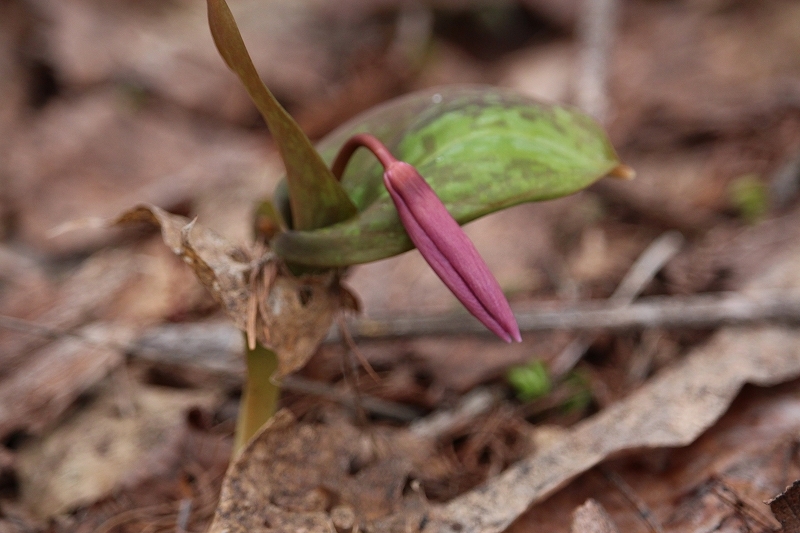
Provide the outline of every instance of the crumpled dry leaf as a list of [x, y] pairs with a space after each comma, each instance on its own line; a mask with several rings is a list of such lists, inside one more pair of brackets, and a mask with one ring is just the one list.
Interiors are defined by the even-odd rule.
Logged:
[[[800, 332], [790, 327], [763, 326], [736, 329], [722, 329], [706, 344], [690, 352], [679, 364], [663, 372], [626, 399], [607, 408], [597, 415], [586, 420], [484, 485], [442, 505], [430, 505], [425, 512], [423, 522], [414, 522], [418, 516], [403, 510], [385, 520], [427, 532], [502, 532], [534, 503], [541, 501], [574, 478], [607, 458], [643, 449], [687, 446], [718, 420], [746, 382], [766, 387], [800, 376]], [[796, 266], [800, 253], [800, 248], [788, 251], [775, 266], [746, 288], [753, 290], [774, 287], [790, 288], [800, 285]], [[238, 503], [239, 519], [244, 521], [254, 507], [265, 505], [264, 493], [250, 492], [248, 503]], [[229, 472], [226, 484], [236, 485], [244, 467], [240, 465]], [[326, 527], [328, 516], [323, 516], [315, 527]], [[304, 462], [315, 455], [309, 454], [297, 462]], [[220, 520], [231, 515], [221, 511]]]
[[[2, 142], [8, 144], [1, 189], [5, 189], [19, 214], [16, 237], [39, 251], [68, 256], [94, 250], [120, 237], [116, 233], [103, 228], [83, 227], [79, 231], [59, 232], [52, 231], [71, 220], [91, 217], [110, 218], [138, 201], [164, 206], [186, 206], [206, 188], [223, 184], [231, 191], [247, 188], [254, 191], [269, 190], [269, 179], [264, 177], [265, 152], [263, 136], [220, 125], [201, 124], [182, 110], [163, 105], [138, 105], [135, 94], [126, 94], [112, 84], [76, 94], [74, 98], [57, 99], [16, 126]], [[251, 187], [245, 183], [255, 173], [260, 173], [264, 188]]]
[[192, 268], [203, 285], [210, 290], [217, 300], [234, 320], [239, 329], [244, 329], [247, 312], [247, 276], [251, 268], [252, 257], [246, 250], [229, 244], [216, 234], [195, 226], [194, 222], [184, 217], [168, 213], [162, 209], [154, 206], [140, 206], [124, 213], [115, 220], [113, 225], [122, 225], [137, 222], [144, 222], [160, 227], [165, 244]]
[[[39, 434], [68, 410], [75, 400], [102, 379], [112, 370], [124, 363], [124, 355], [119, 347], [123, 345], [130, 339], [132, 330], [126, 327], [100, 323], [93, 323], [77, 331], [81, 338], [66, 336], [28, 354], [29, 360], [5, 380], [0, 380], [0, 438], [6, 439], [13, 432], [21, 431], [27, 434]], [[87, 347], [85, 339], [91, 339], [96, 345]]]
[[[800, 478], [800, 463], [796, 460], [797, 436], [800, 432], [800, 398], [796, 381], [768, 388], [748, 386], [737, 397], [724, 416], [690, 446], [670, 449], [649, 450], [605, 463], [601, 469], [593, 469], [582, 474], [557, 493], [533, 506], [508, 529], [507, 533], [525, 533], [532, 531], [563, 533], [569, 532], [571, 511], [589, 498], [595, 499], [604, 506], [620, 531], [642, 532], [655, 530], [645, 524], [660, 525], [663, 533], [758, 532], [776, 531], [779, 522], [769, 516], [769, 507], [763, 502], [781, 491], [794, 479]], [[633, 499], [623, 493], [620, 483], [610, 480], [615, 477], [627, 486]]]
[[800, 533], [800, 479], [788, 487], [784, 492], [767, 502], [776, 518], [781, 522], [783, 533]]
[[[237, 81], [228, 73], [208, 35], [208, 22], [204, 2], [177, 2], [149, 4], [145, 2], [98, 2], [91, 0], [44, 0], [36, 4], [36, 13], [49, 23], [41, 30], [45, 57], [59, 73], [59, 81], [69, 87], [99, 85], [122, 79], [135, 86], [145, 87], [168, 101], [228, 120], [250, 121], [252, 106]], [[386, 27], [370, 15], [377, 9], [350, 8], [349, 3], [332, 5], [326, 0], [267, 2], [259, 0], [234, 0], [232, 7], [252, 48], [256, 65], [269, 86], [282, 97], [301, 104], [316, 100], [331, 87], [339, 84], [348, 73], [348, 66], [366, 49], [371, 51], [386, 33]]]
[[555, 445], [516, 464], [481, 488], [453, 500], [437, 511], [426, 531], [452, 531], [453, 524], [459, 524], [463, 532], [501, 532], [532, 504], [545, 498], [580, 473], [594, 466], [609, 456], [644, 448], [675, 447], [689, 444], [716, 421], [746, 382], [771, 385], [800, 375], [800, 333], [788, 328], [765, 327], [722, 331], [710, 342], [689, 355], [678, 365], [661, 374], [627, 398], [579, 424]]
[[[134, 282], [139, 264], [136, 257], [126, 251], [112, 250], [98, 253], [83, 262], [77, 270], [59, 285], [50, 282], [42, 271], [38, 273], [37, 278], [3, 295], [11, 301], [5, 302], [1, 313], [34, 322], [38, 325], [60, 331], [69, 331], [103, 315], [103, 310], [118, 298], [122, 292]], [[23, 335], [15, 331], [0, 329], [0, 377], [11, 375], [24, 365], [31, 365], [34, 353], [51, 341], [38, 335]], [[29, 268], [32, 272], [37, 264], [21, 263], [18, 268]], [[18, 276], [14, 281], [20, 281], [24, 277]], [[9, 274], [15, 274], [13, 268]]]
[[277, 413], [241, 453], [229, 469], [223, 485], [219, 508], [208, 533], [231, 533], [285, 531], [304, 531], [311, 533], [337, 531], [362, 531], [368, 523], [368, 531], [416, 531], [425, 519], [426, 503], [412, 480], [414, 471], [424, 465], [431, 452], [430, 442], [398, 430], [375, 429], [366, 433], [344, 423], [329, 426], [298, 424], [290, 413], [284, 410]]
[[21, 497], [26, 507], [41, 517], [50, 517], [84, 504], [92, 503], [113, 491], [136, 484], [142, 479], [167, 470], [179, 459], [186, 432], [186, 412], [195, 407], [210, 409], [218, 402], [220, 392], [213, 390], [190, 390], [138, 385], [132, 379], [125, 387], [108, 383], [91, 403], [44, 437], [27, 442], [19, 451], [17, 463]]
[[339, 286], [337, 277], [333, 274], [296, 277], [284, 272], [277, 272], [274, 278], [260, 283], [259, 260], [252, 251], [232, 244], [216, 234], [181, 216], [171, 214], [155, 206], [139, 206], [123, 214], [114, 221], [113, 226], [142, 222], [160, 227], [165, 244], [191, 267], [200, 281], [223, 307], [239, 329], [255, 333], [257, 340], [277, 353], [279, 361], [277, 377], [282, 377], [304, 366], [326, 335], [336, 313], [343, 305], [347, 306], [348, 293]]
[[[425, 531], [449, 532], [455, 525], [462, 532], [501, 532], [532, 504], [542, 500], [578, 475], [607, 458], [640, 449], [684, 446], [694, 441], [720, 417], [745, 383], [769, 386], [800, 376], [800, 332], [790, 327], [764, 326], [759, 327], [720, 330], [708, 343], [692, 351], [677, 365], [663, 372], [625, 399], [577, 425], [551, 446], [519, 462], [485, 485], [458, 498], [435, 510]], [[788, 288], [800, 286], [800, 278], [796, 266], [800, 256], [800, 247], [788, 250], [772, 268], [750, 283], [745, 289]]]

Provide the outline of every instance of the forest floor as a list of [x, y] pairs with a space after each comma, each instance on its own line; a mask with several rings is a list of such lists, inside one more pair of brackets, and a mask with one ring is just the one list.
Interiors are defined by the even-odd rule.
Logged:
[[[228, 475], [216, 529], [235, 531], [597, 531], [654, 532], [798, 531], [796, 493], [767, 505], [800, 475], [800, 165], [800, 3], [793, 0], [628, 0], [604, 27], [611, 42], [599, 110], [620, 159], [637, 171], [634, 181], [603, 180], [574, 196], [507, 209], [465, 227], [521, 318], [524, 342], [510, 346], [480, 333], [416, 251], [352, 269], [346, 283], [361, 300], [363, 316], [395, 325], [412, 316], [422, 326], [406, 335], [353, 335], [379, 379], [362, 368], [346, 372], [350, 348], [335, 340], [324, 343], [303, 370], [286, 381], [276, 425], [228, 470], [244, 371], [243, 338], [186, 266], [153, 231], [110, 230], [96, 225], [144, 202], [193, 219], [235, 243], [250, 243], [253, 209], [279, 181], [283, 169], [268, 130], [213, 46], [202, 1], [4, 0], [0, 10], [0, 532], [200, 532], [209, 529]], [[400, 0], [229, 1], [265, 83], [315, 141], [362, 110], [411, 91], [446, 84], [498, 84], [550, 102], [582, 104], [586, 88], [587, 20], [579, 0], [429, 0], [412, 7]]]

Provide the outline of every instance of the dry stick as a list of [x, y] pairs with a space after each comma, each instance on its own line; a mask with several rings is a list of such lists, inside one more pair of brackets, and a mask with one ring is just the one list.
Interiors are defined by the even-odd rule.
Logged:
[[[638, 295], [661, 269], [682, 247], [684, 240], [679, 233], [672, 231], [663, 234], [650, 244], [634, 263], [607, 302], [613, 305], [625, 306], [633, 302]], [[557, 379], [568, 373], [583, 356], [595, 338], [595, 335], [584, 334], [577, 337], [550, 363], [550, 370], [553, 378]]]
[[[146, 354], [136, 341], [126, 344], [103, 341], [99, 342], [79, 333], [67, 331], [63, 331], [23, 319], [0, 315], [0, 328], [3, 328], [56, 340], [66, 337], [74, 338], [91, 346], [116, 349], [146, 361], [174, 363], [164, 352], [159, 351], [155, 358], [151, 349]], [[282, 381], [282, 386], [286, 389], [322, 397], [353, 407], [352, 398], [345, 393], [338, 391], [329, 385], [321, 382], [317, 382], [294, 376], [287, 376]], [[368, 411], [374, 414], [408, 422], [417, 418], [422, 414], [417, 410], [398, 403], [383, 400], [362, 394], [361, 399], [363, 407]], [[221, 371], [226, 374], [241, 376], [240, 370], [229, 369]], [[187, 364], [186, 360], [180, 360], [178, 364]]]
[[[610, 303], [606, 300], [584, 302], [566, 307], [520, 311], [516, 313], [521, 331], [530, 333], [557, 330], [626, 330], [656, 328], [681, 328], [704, 329], [725, 326], [742, 326], [768, 322], [794, 324], [800, 323], [800, 290], [773, 289], [769, 290], [749, 291], [745, 294], [730, 292], [685, 296], [662, 296], [643, 298], [627, 306]], [[432, 336], [492, 335], [480, 323], [465, 313], [401, 316], [383, 318], [363, 318], [347, 322], [352, 338], [363, 342]], [[28, 321], [0, 315], [0, 327], [53, 338], [68, 336], [81, 339], [88, 344], [125, 349], [134, 356], [158, 362], [163, 358], [154, 357], [135, 342], [125, 345], [95, 341], [77, 334], [46, 327]], [[338, 332], [332, 332], [324, 342], [340, 342]], [[232, 369], [217, 370], [234, 376], [239, 371]], [[177, 363], [188, 364], [184, 359]]]
[[638, 496], [630, 485], [616, 472], [601, 466], [599, 469], [604, 476], [625, 498], [636, 510], [638, 514], [645, 522], [652, 533], [665, 533], [660, 523], [656, 520], [654, 515], [645, 502]]
[[[567, 307], [522, 311], [515, 313], [522, 332], [561, 330], [624, 330], [654, 328], [688, 328], [699, 329], [769, 322], [800, 323], [800, 292], [775, 289], [740, 294], [731, 292], [685, 296], [663, 296], [643, 298], [627, 306], [611, 303], [606, 300], [585, 302]], [[482, 325], [464, 313], [442, 315], [393, 317], [382, 319], [364, 318], [350, 322], [348, 327], [353, 338], [362, 342], [426, 336], [461, 336], [467, 334], [489, 336]], [[331, 334], [325, 342], [338, 342], [338, 334]]]
[[768, 322], [800, 323], [800, 291], [789, 291], [777, 289], [761, 291], [747, 295], [736, 293], [722, 293], [681, 297], [651, 297], [623, 307], [611, 305], [603, 302], [599, 305], [591, 305], [559, 311], [533, 313], [520, 315], [520, 322], [524, 322], [523, 331], [537, 331], [557, 329], [609, 329], [614, 330], [656, 328], [689, 328], [700, 329], [717, 327], [725, 325], [741, 325]]
[[499, 400], [499, 395], [486, 388], [477, 388], [465, 395], [453, 409], [440, 411], [423, 418], [417, 420], [411, 424], [409, 428], [412, 433], [418, 436], [434, 440], [450, 432], [455, 428], [468, 424], [477, 417], [489, 411]]
[[[746, 501], [740, 496], [720, 477], [717, 477], [711, 481], [711, 492], [715, 494], [719, 499], [732, 508], [738, 513], [744, 515], [745, 521], [748, 517], [757, 523], [765, 531], [776, 531], [773, 525], [775, 519], [768, 516], [763, 513], [752, 503]], [[788, 531], [783, 529], [779, 531]]]
[[180, 500], [178, 514], [176, 520], [176, 533], [186, 533], [188, 524], [192, 509], [192, 498], [184, 498]]
[[[310, 380], [297, 376], [290, 375], [283, 378], [281, 383], [284, 389], [291, 390], [302, 393], [316, 395], [355, 408], [354, 398], [350, 393], [338, 390], [325, 383]], [[362, 407], [372, 413], [406, 422], [416, 419], [422, 414], [418, 411], [405, 405], [387, 401], [361, 394], [360, 399]]]
[[347, 324], [343, 317], [340, 314], [337, 318], [337, 324], [340, 335], [344, 341], [346, 350], [349, 349], [356, 357], [369, 376], [372, 378], [375, 383], [380, 383], [380, 378], [374, 369], [355, 343], [347, 328]]
[[609, 60], [617, 23], [618, 0], [584, 0], [583, 10], [580, 18], [578, 31], [582, 42], [582, 63], [577, 86], [577, 100], [578, 106], [604, 124], [607, 120], [609, 105], [607, 91]]
[[71, 337], [80, 339], [90, 344], [97, 344], [97, 343], [80, 335], [70, 331], [64, 331], [50, 327], [38, 324], [34, 322], [4, 315], [0, 315], [0, 328], [3, 328], [50, 339], [55, 340], [65, 337]]

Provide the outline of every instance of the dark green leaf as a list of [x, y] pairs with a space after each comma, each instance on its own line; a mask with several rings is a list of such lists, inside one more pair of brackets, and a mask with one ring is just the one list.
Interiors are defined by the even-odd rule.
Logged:
[[[324, 159], [330, 163], [341, 145], [354, 133], [369, 132], [382, 140], [395, 156], [415, 166], [440, 197], [454, 218], [462, 224], [492, 212], [521, 203], [561, 197], [582, 189], [621, 166], [618, 158], [602, 128], [588, 116], [572, 108], [542, 104], [507, 90], [489, 87], [463, 86], [436, 89], [414, 94], [383, 105], [357, 118], [333, 132], [318, 146]], [[382, 169], [374, 157], [364, 149], [355, 154], [342, 179], [342, 184], [358, 208], [359, 217], [315, 231], [292, 231], [281, 233], [272, 242], [273, 250], [290, 262], [319, 266], [341, 266], [377, 260], [401, 253], [412, 247], [382, 182]]]
[[208, 14], [211, 33], [218, 50], [229, 68], [237, 74], [266, 122], [274, 138], [286, 168], [294, 228], [300, 230], [311, 230], [349, 219], [356, 214], [356, 207], [312, 146], [310, 141], [291, 117], [276, 100], [261, 80], [247, 51], [235, 21], [225, 0], [208, 0]]

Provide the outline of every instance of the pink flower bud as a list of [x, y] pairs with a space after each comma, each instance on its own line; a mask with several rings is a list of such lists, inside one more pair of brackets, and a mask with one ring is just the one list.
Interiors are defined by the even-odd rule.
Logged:
[[470, 312], [489, 329], [507, 342], [521, 341], [519, 327], [507, 301], [498, 283], [472, 243], [435, 193], [414, 167], [407, 163], [398, 161], [378, 139], [368, 134], [361, 134], [353, 137], [343, 146], [332, 167], [335, 177], [340, 178], [349, 159], [359, 146], [365, 146], [373, 152], [384, 166], [384, 183], [397, 209], [400, 219], [412, 241], [437, 275]]
[[499, 285], [473, 244], [432, 189], [414, 167], [404, 162], [396, 161], [387, 166], [384, 175], [384, 183], [395, 205], [401, 220], [410, 238], [437, 275], [470, 312], [490, 330], [507, 342], [514, 340], [520, 342], [521, 338], [517, 322]]

